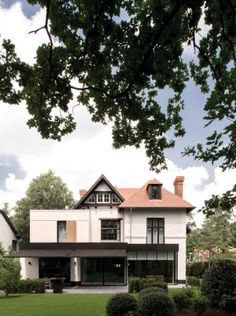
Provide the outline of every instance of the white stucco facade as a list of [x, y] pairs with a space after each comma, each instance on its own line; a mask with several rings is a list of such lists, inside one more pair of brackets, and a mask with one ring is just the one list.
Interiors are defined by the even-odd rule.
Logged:
[[17, 237], [11, 226], [6, 219], [6, 216], [3, 215], [1, 211], [0, 214], [0, 242], [3, 248], [7, 253], [12, 246], [13, 242], [13, 241], [17, 241]]
[[[136, 269], [134, 261], [143, 260], [157, 260], [163, 270], [163, 262], [170, 266], [168, 269], [173, 271], [171, 276], [167, 282], [184, 283], [186, 279], [186, 213], [188, 209], [184, 207], [165, 206], [161, 207], [161, 199], [156, 205], [154, 200], [151, 205], [147, 200], [147, 206], [137, 207], [120, 207], [121, 202], [113, 199], [114, 195], [117, 191], [104, 181], [101, 181], [95, 188], [93, 186], [86, 197], [89, 204], [86, 204], [86, 199], [81, 198], [81, 204], [77, 204], [75, 209], [65, 210], [30, 210], [30, 248], [34, 249], [34, 245], [39, 244], [44, 250], [55, 248], [52, 252], [58, 257], [60, 249], [67, 249], [66, 243], [69, 247], [73, 247], [66, 254], [69, 266], [71, 282], [81, 282], [84, 269], [82, 265], [87, 265], [85, 252], [89, 258], [98, 258], [104, 256], [104, 260], [111, 257], [113, 252], [114, 259], [118, 255], [119, 251], [123, 251], [121, 255], [125, 263], [124, 270], [126, 274], [129, 269]], [[37, 259], [37, 250], [35, 250], [35, 257], [21, 258], [22, 278], [39, 278], [40, 255]], [[147, 223], [150, 219], [160, 219], [164, 224], [164, 239], [160, 242], [151, 244], [147, 240]], [[108, 240], [102, 236], [102, 223], [114, 220], [119, 223], [119, 237], [112, 240]], [[63, 227], [66, 232], [68, 239], [63, 241], [62, 247], [54, 246], [61, 243], [58, 237], [60, 223], [65, 223]], [[146, 189], [140, 193], [142, 199], [148, 199]], [[163, 193], [164, 198], [171, 196], [174, 201], [173, 193]], [[154, 251], [156, 255], [155, 259], [152, 256]], [[120, 263], [114, 263], [119, 268]], [[122, 199], [118, 193], [117, 198]], [[102, 249], [100, 253], [96, 248]], [[136, 259], [132, 257], [135, 253]], [[92, 199], [90, 195], [95, 195]], [[104, 247], [97, 246], [103, 244]], [[189, 209], [193, 208], [190, 204]], [[124, 250], [115, 250], [119, 248]]]

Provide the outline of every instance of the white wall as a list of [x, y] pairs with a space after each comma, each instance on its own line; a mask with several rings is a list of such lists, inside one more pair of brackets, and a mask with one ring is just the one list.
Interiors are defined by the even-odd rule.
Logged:
[[[165, 244], [179, 244], [178, 263], [178, 280], [185, 280], [186, 268], [186, 212], [181, 209], [162, 209], [158, 210], [142, 209], [136, 209], [131, 212], [127, 210], [119, 212], [116, 207], [102, 206], [101, 207], [95, 208], [75, 210], [32, 210], [30, 214], [30, 242], [57, 242], [57, 221], [76, 221], [76, 226], [77, 242], [101, 242], [101, 219], [116, 219], [121, 218], [121, 242], [134, 243], [146, 243], [146, 228], [147, 218], [161, 217], [165, 219]], [[71, 267], [71, 270], [73, 277], [71, 278], [78, 282], [80, 273], [79, 270], [75, 271], [75, 267]], [[80, 264], [76, 265], [76, 269], [80, 269]], [[110, 241], [114, 242], [118, 241]]]
[[[77, 242], [101, 242], [101, 219], [113, 219], [120, 218], [121, 214], [119, 213], [117, 208], [111, 208], [108, 206], [104, 206], [96, 209], [94, 208], [89, 209], [71, 210], [31, 210], [30, 215], [30, 242], [57, 242], [57, 221], [76, 221], [76, 228]], [[123, 235], [122, 226], [121, 228], [121, 236]]]
[[165, 219], [165, 244], [179, 244], [178, 261], [178, 280], [186, 280], [186, 212], [181, 209], [164, 209], [160, 210], [136, 209], [137, 210], [125, 211], [124, 214], [124, 242], [135, 244], [136, 243], [146, 243], [146, 226], [147, 218], [152, 218], [157, 217]]
[[21, 278], [24, 279], [38, 279], [39, 277], [39, 259], [37, 258], [20, 258], [21, 270]]
[[5, 251], [9, 252], [8, 251], [10, 246], [11, 247], [12, 245], [12, 241], [17, 239], [15, 235], [12, 231], [2, 214], [0, 212], [0, 242]]

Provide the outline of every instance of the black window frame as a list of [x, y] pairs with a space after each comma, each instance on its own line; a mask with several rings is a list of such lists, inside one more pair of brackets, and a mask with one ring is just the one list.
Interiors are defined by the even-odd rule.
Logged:
[[[164, 244], [165, 242], [165, 219], [163, 218], [147, 218], [146, 223], [147, 230], [146, 231], [146, 243], [149, 244]], [[158, 230], [157, 231], [157, 242], [154, 242], [154, 229]], [[148, 231], [151, 230], [151, 242], [148, 242]], [[160, 231], [163, 230], [163, 242], [160, 242], [160, 235], [161, 237]], [[154, 224], [156, 221], [157, 225]], [[151, 221], [151, 226], [150, 224]]]
[[[120, 241], [121, 239], [121, 228], [120, 219], [102, 219], [101, 222], [101, 238], [102, 242], [103, 240]], [[118, 224], [117, 228], [114, 224], [114, 227], [107, 225], [107, 227], [104, 227], [104, 224], [107, 224], [114, 222], [112, 223], [118, 223]], [[104, 234], [107, 230], [107, 238], [104, 238], [105, 235]], [[109, 238], [112, 236], [113, 234], [113, 238]]]

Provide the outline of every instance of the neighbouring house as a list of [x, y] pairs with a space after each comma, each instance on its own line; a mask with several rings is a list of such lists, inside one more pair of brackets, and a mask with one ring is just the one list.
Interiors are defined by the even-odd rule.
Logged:
[[0, 210], [0, 243], [2, 247], [6, 253], [9, 253], [10, 250], [16, 250], [17, 246], [18, 236], [16, 231], [12, 223], [7, 215], [4, 211]]
[[15, 257], [20, 257], [23, 278], [48, 278], [61, 276], [65, 277], [67, 283], [85, 285], [127, 285], [127, 277], [152, 277], [171, 283], [185, 283], [186, 279], [186, 213], [190, 212], [194, 207], [183, 199], [183, 187], [184, 177], [178, 175], [174, 182], [174, 194], [164, 189], [162, 183], [154, 179], [149, 181], [140, 188], [115, 188], [103, 174], [89, 189], [80, 191], [81, 197], [78, 203], [71, 210], [30, 210], [30, 242], [20, 244], [19, 251], [15, 253]]

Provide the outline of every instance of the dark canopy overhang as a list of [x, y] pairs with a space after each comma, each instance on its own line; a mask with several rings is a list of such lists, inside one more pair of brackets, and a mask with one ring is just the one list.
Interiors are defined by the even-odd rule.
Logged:
[[30, 257], [34, 258], [51, 257], [66, 257], [70, 258], [77, 257], [127, 257], [127, 251], [173, 251], [177, 252], [179, 249], [179, 244], [142, 244], [114, 243], [105, 242], [103, 243], [96, 243], [92, 242], [90, 243], [20, 243], [18, 251], [14, 252], [11, 256], [21, 258], [19, 257], [25, 258]]

